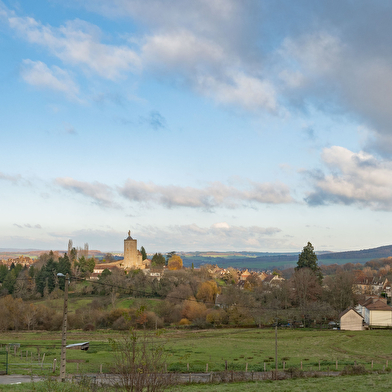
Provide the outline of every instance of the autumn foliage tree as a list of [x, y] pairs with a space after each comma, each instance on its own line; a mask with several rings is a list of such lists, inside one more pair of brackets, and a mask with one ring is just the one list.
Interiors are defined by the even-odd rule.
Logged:
[[197, 299], [202, 301], [205, 303], [214, 303], [216, 296], [218, 293], [218, 287], [215, 281], [211, 280], [210, 281], [206, 281], [200, 284], [196, 297]]
[[168, 269], [171, 270], [178, 270], [182, 269], [183, 265], [183, 262], [181, 257], [177, 255], [174, 255], [169, 259], [168, 264]]

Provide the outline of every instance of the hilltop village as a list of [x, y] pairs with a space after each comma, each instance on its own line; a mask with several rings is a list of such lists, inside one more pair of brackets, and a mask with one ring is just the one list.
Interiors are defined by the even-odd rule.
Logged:
[[[270, 325], [278, 319], [280, 324], [292, 327], [342, 324], [344, 329], [360, 329], [382, 327], [392, 327], [391, 288], [390, 281], [392, 258], [373, 260], [364, 264], [352, 264], [319, 266], [312, 244], [308, 243], [299, 255], [297, 266], [288, 270], [254, 271], [248, 269], [224, 268], [214, 265], [184, 268], [182, 258], [174, 252], [164, 255], [156, 253], [149, 258], [144, 247], [138, 248], [137, 241], [129, 231], [124, 241], [124, 257], [117, 260], [110, 255], [102, 261], [90, 256], [87, 243], [83, 249], [76, 249], [69, 243], [68, 252], [61, 254], [57, 252], [44, 253], [35, 260], [22, 256], [12, 259], [2, 260], [0, 267], [0, 310], [4, 317], [0, 317], [0, 330], [33, 328], [37, 329], [58, 328], [60, 313], [47, 308], [51, 301], [62, 297], [65, 283], [57, 277], [58, 273], [70, 276], [70, 294], [76, 298], [89, 298], [90, 302], [68, 320], [73, 328], [101, 328], [126, 329], [141, 322], [137, 308], [142, 304], [144, 313], [143, 322], [146, 327], [174, 327], [261, 326]], [[124, 307], [126, 297], [137, 299], [136, 305]], [[15, 305], [21, 310], [15, 318]], [[151, 298], [147, 304], [145, 298]]]

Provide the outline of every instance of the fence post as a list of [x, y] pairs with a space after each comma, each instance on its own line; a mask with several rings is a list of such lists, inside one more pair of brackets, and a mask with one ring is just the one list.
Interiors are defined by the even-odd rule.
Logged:
[[283, 361], [283, 372], [285, 369], [285, 361]]
[[336, 370], [338, 370], [338, 360], [336, 360]]
[[41, 365], [41, 369], [42, 371], [43, 367], [45, 357], [45, 353], [43, 353], [43, 355]]
[[388, 368], [388, 358], [386, 361], [386, 368]]
[[206, 372], [208, 372], [208, 362], [206, 365]]
[[165, 363], [165, 373], [167, 373], [167, 363]]
[[189, 363], [187, 363], [187, 371], [189, 371]]
[[248, 363], [246, 363], [245, 373], [246, 372], [247, 374], [248, 370]]
[[320, 359], [319, 361], [319, 372], [321, 370]]
[[371, 362], [371, 368], [373, 371], [373, 359]]
[[53, 361], [53, 374], [56, 370], [56, 361], [57, 363], [56, 357]]
[[264, 373], [266, 370], [266, 362], [264, 362]]
[[102, 366], [104, 365], [100, 364], [100, 374], [102, 374]]
[[225, 369], [227, 372], [228, 368], [228, 364], [226, 359], [225, 361]]

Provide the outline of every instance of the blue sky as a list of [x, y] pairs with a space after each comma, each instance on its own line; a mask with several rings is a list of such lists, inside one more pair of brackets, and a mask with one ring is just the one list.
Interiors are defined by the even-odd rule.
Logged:
[[180, 0], [46, 0], [32, 1], [0, 0], [0, 209], [0, 248], [65, 249], [70, 238], [77, 247], [88, 241], [91, 250], [120, 251], [128, 229], [149, 252], [212, 250], [298, 251], [310, 240], [317, 250], [354, 250], [391, 244], [392, 164], [391, 104], [392, 100], [392, 6], [390, 2], [285, 0], [268, 1], [198, 0], [187, 2]]

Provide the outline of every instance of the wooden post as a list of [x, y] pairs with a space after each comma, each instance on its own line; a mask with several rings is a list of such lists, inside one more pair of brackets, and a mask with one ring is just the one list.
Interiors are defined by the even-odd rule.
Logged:
[[225, 361], [225, 369], [227, 372], [228, 368], [228, 364], [226, 359]]
[[247, 374], [248, 370], [248, 363], [246, 363], [245, 371]]
[[319, 372], [321, 370], [320, 359], [319, 361]]
[[277, 380], [278, 366], [278, 347], [277, 332], [277, 328], [278, 320], [276, 320], [275, 331], [275, 380]]
[[102, 369], [103, 365], [101, 363], [100, 365], [100, 374], [102, 374]]
[[371, 368], [373, 371], [373, 359], [371, 362]]
[[[63, 316], [62, 325], [62, 330], [61, 353], [60, 374], [60, 378], [62, 382], [65, 382], [66, 372], [66, 348], [67, 324], [68, 302], [68, 295], [69, 277], [68, 272], [65, 277], [64, 296]], [[60, 276], [64, 276], [62, 273]]]
[[206, 372], [208, 372], [208, 362], [206, 365]]
[[44, 352], [42, 359], [41, 366], [41, 370], [42, 370], [44, 362], [45, 357], [45, 353]]
[[231, 371], [231, 380], [233, 383], [234, 379], [234, 371]]
[[53, 361], [53, 373], [55, 373], [56, 369], [56, 364], [57, 360], [55, 358]]
[[165, 363], [165, 373], [167, 373], [167, 363]]
[[28, 350], [26, 350], [26, 361], [28, 358]]
[[338, 360], [336, 360], [336, 370], [338, 370]]
[[16, 352], [17, 350], [16, 346], [14, 346], [14, 356], [16, 356]]
[[251, 376], [252, 382], [254, 378], [254, 372], [252, 369]]
[[354, 366], [357, 366], [357, 361], [354, 361]]
[[264, 362], [264, 373], [266, 370], [266, 362]]
[[189, 363], [187, 363], [187, 371], [189, 371]]

